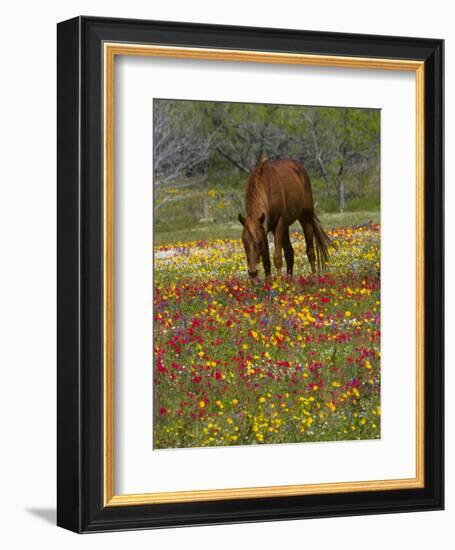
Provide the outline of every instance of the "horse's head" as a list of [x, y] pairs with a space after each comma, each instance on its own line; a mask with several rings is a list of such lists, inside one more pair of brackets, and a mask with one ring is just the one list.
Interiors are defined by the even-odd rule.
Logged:
[[242, 239], [247, 259], [248, 273], [251, 279], [257, 278], [259, 265], [264, 246], [267, 246], [266, 233], [264, 226], [265, 215], [264, 213], [257, 217], [247, 216], [245, 219], [240, 213], [238, 219], [243, 226]]

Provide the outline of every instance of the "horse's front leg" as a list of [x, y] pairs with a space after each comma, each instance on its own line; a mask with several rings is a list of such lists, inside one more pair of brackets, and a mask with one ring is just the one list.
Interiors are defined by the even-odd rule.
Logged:
[[270, 278], [271, 274], [271, 263], [269, 249], [268, 241], [267, 236], [266, 236], [263, 243], [261, 253], [262, 260], [266, 279]]
[[287, 275], [292, 277], [293, 273], [294, 261], [294, 251], [290, 239], [289, 226], [286, 226], [283, 231], [283, 247], [287, 270]]
[[274, 232], [274, 254], [273, 258], [275, 267], [279, 276], [281, 275], [281, 271], [283, 264], [282, 252], [283, 246], [283, 237], [284, 223], [281, 217], [277, 223]]

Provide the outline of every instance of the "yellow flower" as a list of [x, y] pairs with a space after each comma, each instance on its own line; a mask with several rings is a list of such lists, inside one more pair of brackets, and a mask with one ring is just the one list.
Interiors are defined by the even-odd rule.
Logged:
[[231, 404], [235, 406], [237, 405], [239, 401], [236, 399], [232, 399], [231, 403], [233, 403]]
[[351, 315], [351, 312], [350, 311], [346, 311], [345, 314], [345, 315], [348, 319]]
[[205, 406], [205, 402], [201, 400], [199, 403], [199, 407], [202, 408], [206, 407]]
[[266, 401], [265, 397], [260, 397], [259, 400], [260, 403], [264, 403]]

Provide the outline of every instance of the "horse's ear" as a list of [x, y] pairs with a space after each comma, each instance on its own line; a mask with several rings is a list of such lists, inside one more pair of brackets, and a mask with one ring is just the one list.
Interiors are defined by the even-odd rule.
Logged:
[[265, 213], [263, 212], [259, 218], [259, 221], [261, 225], [264, 223], [265, 219]]
[[239, 213], [238, 218], [239, 222], [243, 225], [241, 226], [245, 226], [245, 218], [241, 215], [243, 214]]
[[263, 165], [268, 159], [264, 152], [261, 152], [256, 164], [256, 170], [260, 170], [261, 169]]

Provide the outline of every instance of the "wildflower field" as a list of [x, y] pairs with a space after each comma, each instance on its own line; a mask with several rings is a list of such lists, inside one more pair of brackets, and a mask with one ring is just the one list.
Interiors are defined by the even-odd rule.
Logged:
[[328, 232], [336, 245], [326, 272], [315, 276], [310, 273], [302, 231], [291, 234], [296, 260], [293, 278], [275, 276], [268, 282], [263, 281], [253, 286], [247, 281], [245, 255], [240, 238], [156, 245], [154, 256], [154, 449], [169, 448], [367, 439], [380, 438], [380, 228], [378, 224], [369, 223], [358, 227], [341, 227]]

